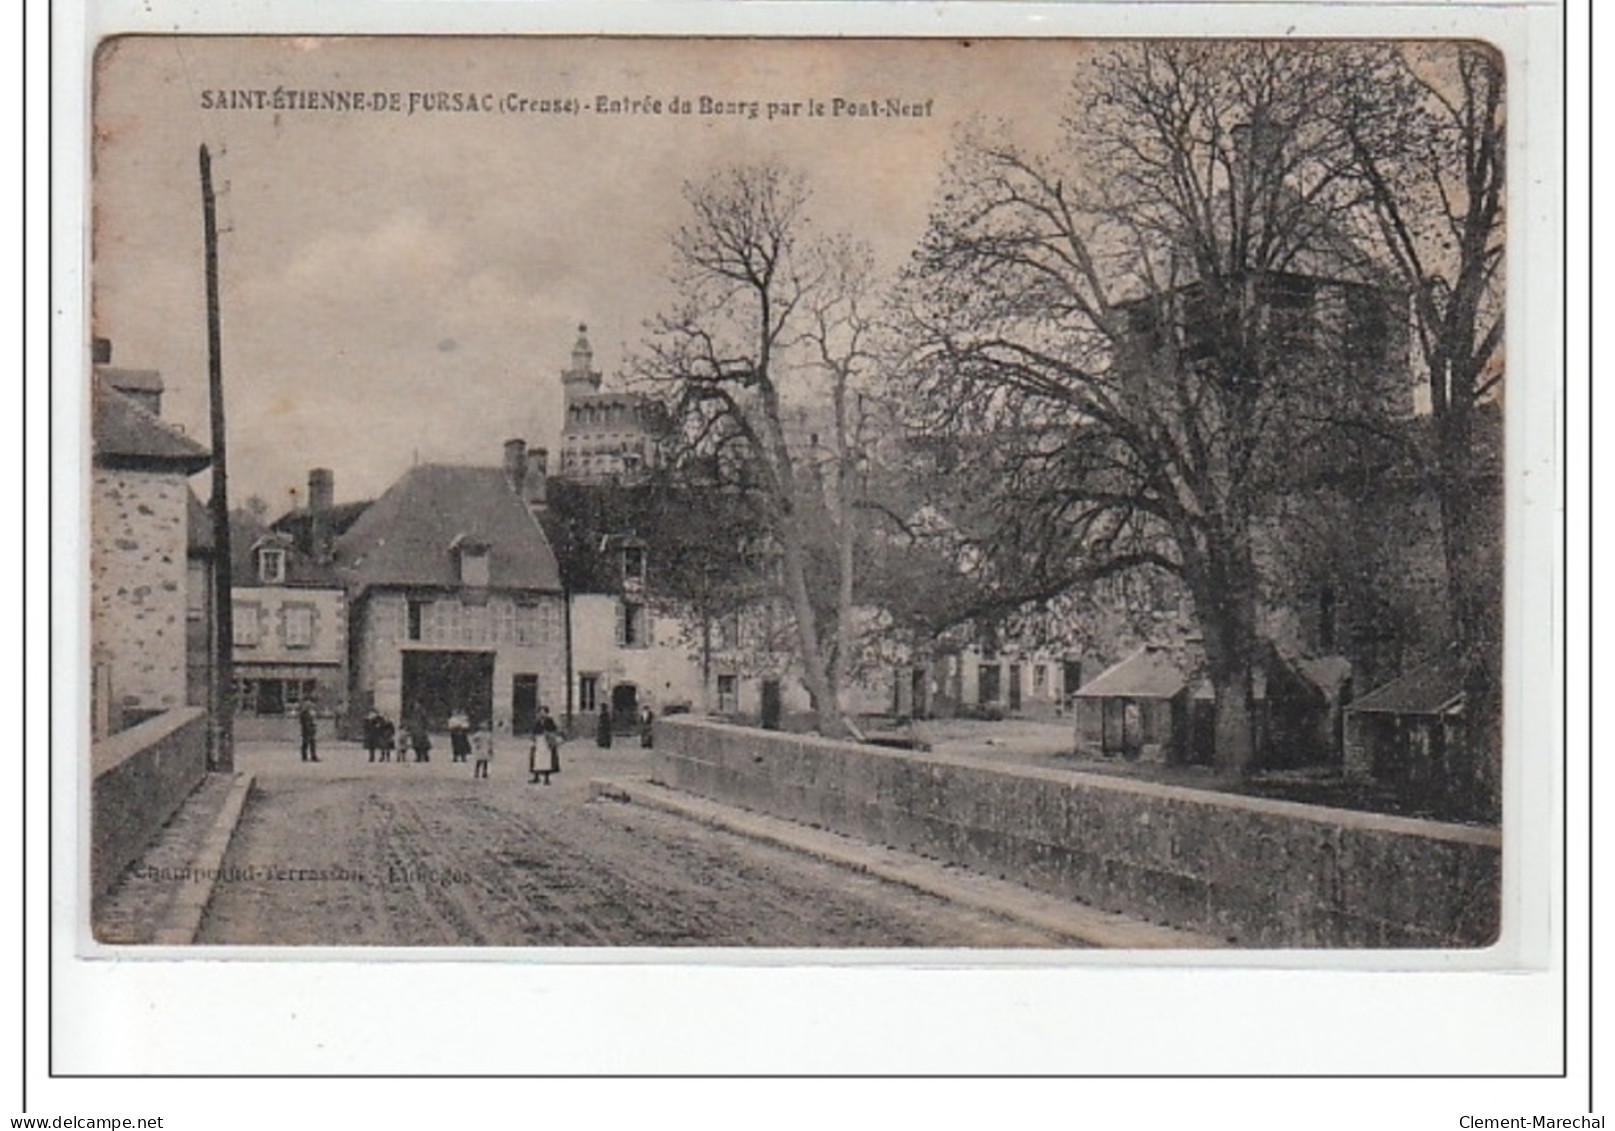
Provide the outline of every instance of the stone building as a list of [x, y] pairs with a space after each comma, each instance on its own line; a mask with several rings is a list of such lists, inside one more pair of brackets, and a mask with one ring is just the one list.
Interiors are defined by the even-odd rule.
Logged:
[[347, 713], [347, 615], [346, 592], [333, 562], [333, 541], [359, 514], [351, 506], [339, 514], [334, 504], [334, 476], [328, 468], [310, 471], [307, 506], [280, 518], [270, 530], [240, 545], [233, 544], [232, 594], [233, 660], [238, 736], [289, 739], [295, 737], [297, 712], [306, 701], [320, 717], [339, 718]]
[[98, 739], [156, 715], [186, 705], [189, 698], [188, 628], [194, 574], [189, 568], [191, 494], [186, 480], [211, 462], [208, 450], [157, 418], [162, 386], [156, 374], [145, 371], [118, 371], [99, 365], [93, 378], [90, 513], [92, 732]]
[[333, 566], [346, 587], [350, 611], [348, 645], [349, 715], [358, 715], [373, 706], [398, 721], [420, 720], [430, 729], [443, 729], [450, 714], [460, 710], [503, 731], [530, 731], [540, 702], [555, 707], [567, 690], [567, 627], [563, 587], [555, 555], [534, 514], [546, 492], [543, 451], [528, 453], [522, 440], [507, 443], [503, 466], [419, 465], [409, 470], [334, 540]]

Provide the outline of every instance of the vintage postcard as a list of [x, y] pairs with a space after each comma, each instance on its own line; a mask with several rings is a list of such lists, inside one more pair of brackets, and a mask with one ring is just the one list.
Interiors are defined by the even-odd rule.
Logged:
[[130, 35], [103, 40], [93, 59], [89, 360], [89, 924], [96, 944], [240, 947], [746, 948], [1019, 951], [1478, 950], [1506, 930], [1502, 819], [1511, 771], [1504, 615], [1508, 58], [1481, 42], [1425, 40], [459, 38]]

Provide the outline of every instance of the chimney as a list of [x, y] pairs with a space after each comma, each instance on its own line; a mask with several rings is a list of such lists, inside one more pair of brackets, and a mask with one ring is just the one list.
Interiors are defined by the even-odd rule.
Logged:
[[324, 562], [330, 560], [332, 539], [331, 522], [331, 513], [334, 503], [334, 476], [332, 470], [325, 468], [311, 469], [308, 476], [309, 546], [311, 555], [316, 561]]
[[512, 490], [519, 495], [523, 495], [527, 469], [526, 442], [521, 439], [509, 439], [504, 444], [504, 472]]
[[547, 448], [533, 448], [527, 454], [527, 465], [524, 498], [530, 509], [539, 510], [547, 505]]

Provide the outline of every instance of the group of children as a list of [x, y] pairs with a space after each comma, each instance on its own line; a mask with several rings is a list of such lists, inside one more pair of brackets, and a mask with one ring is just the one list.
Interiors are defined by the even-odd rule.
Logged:
[[395, 724], [387, 716], [372, 708], [363, 721], [363, 739], [369, 762], [389, 762], [393, 760], [396, 746], [397, 762], [403, 764], [412, 760], [417, 763], [430, 761], [431, 742], [423, 724], [418, 723], [406, 725], [401, 736]]
[[[371, 709], [363, 721], [363, 740], [370, 763], [393, 761], [395, 747], [399, 764], [412, 760], [417, 763], [430, 761], [431, 740], [422, 722], [407, 724], [400, 738], [396, 725], [380, 711]], [[494, 751], [493, 735], [486, 726], [474, 724], [465, 712], [456, 710], [448, 719], [451, 760], [455, 762], [472, 762], [474, 778], [487, 778]], [[529, 752], [529, 782], [549, 784], [551, 775], [560, 771], [559, 751], [561, 743], [559, 729], [547, 709], [540, 707]], [[545, 755], [538, 753], [542, 745]]]

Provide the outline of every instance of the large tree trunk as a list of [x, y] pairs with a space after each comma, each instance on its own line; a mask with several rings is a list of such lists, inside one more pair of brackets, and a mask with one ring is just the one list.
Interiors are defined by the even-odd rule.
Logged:
[[1439, 498], [1451, 641], [1458, 650], [1465, 672], [1466, 711], [1457, 748], [1449, 750], [1441, 801], [1451, 815], [1497, 819], [1501, 812], [1501, 726], [1502, 582], [1497, 541], [1501, 533], [1500, 492], [1483, 480], [1475, 461], [1472, 421], [1469, 405], [1454, 403], [1438, 424]]
[[1236, 550], [1193, 592], [1205, 641], [1207, 668], [1215, 699], [1213, 763], [1220, 768], [1244, 774], [1254, 770], [1258, 755], [1257, 736], [1254, 718], [1253, 672], [1258, 652], [1255, 575], [1247, 547]]
[[798, 641], [798, 650], [802, 663], [802, 676], [816, 719], [816, 730], [828, 737], [844, 737], [850, 734], [840, 708], [838, 687], [821, 649], [816, 615], [808, 591], [801, 534], [787, 518], [781, 532], [784, 554], [787, 594], [791, 604]]

